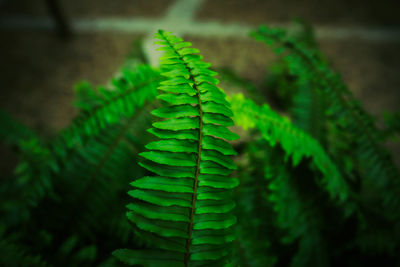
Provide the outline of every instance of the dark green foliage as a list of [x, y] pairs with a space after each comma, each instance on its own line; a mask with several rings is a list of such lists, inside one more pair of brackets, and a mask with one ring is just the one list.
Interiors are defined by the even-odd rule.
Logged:
[[263, 167], [265, 163], [267, 154], [269, 154], [269, 150], [267, 142], [261, 138], [259, 140], [256, 135], [252, 135], [253, 142], [246, 144], [243, 150], [240, 160], [238, 160], [238, 170], [237, 175], [240, 179], [240, 185], [235, 192], [235, 201], [237, 202], [236, 215], [238, 218], [238, 224], [236, 228], [237, 239], [235, 243], [234, 252], [234, 266], [274, 266], [277, 261], [276, 257], [273, 252], [280, 245], [273, 241], [275, 237], [280, 234], [274, 225], [274, 216], [271, 203], [268, 200], [268, 183], [264, 176], [264, 171]]
[[140, 65], [136, 71], [128, 70], [122, 70], [122, 78], [112, 80], [113, 88], [107, 88], [101, 87], [96, 91], [92, 90], [85, 84], [78, 86], [76, 90], [79, 98], [76, 104], [82, 111], [69, 128], [63, 131], [54, 143], [53, 151], [63, 157], [67, 152], [65, 150], [71, 147], [81, 145], [88, 139], [99, 134], [99, 132], [109, 126], [119, 123], [122, 119], [131, 117], [136, 112], [138, 108], [142, 107], [146, 101], [153, 100], [156, 93], [156, 87], [161, 78], [155, 71], [145, 65]]
[[[138, 53], [111, 83], [111, 87], [94, 88], [85, 81], [76, 87], [78, 115], [70, 125], [56, 136], [46, 140], [4, 114], [0, 114], [0, 138], [19, 155], [19, 163], [11, 177], [5, 177], [0, 185], [0, 266], [122, 266], [126, 264], [140, 266], [319, 266], [395, 266], [399, 265], [400, 233], [400, 188], [397, 170], [384, 146], [386, 141], [398, 139], [399, 113], [387, 114], [384, 119], [385, 127], [381, 130], [375, 126], [375, 119], [365, 111], [319, 52], [310, 27], [303, 24], [292, 32], [262, 27], [251, 35], [271, 46], [278, 55], [278, 61], [267, 79], [267, 88], [259, 88], [230, 70], [223, 70], [222, 79], [231, 86], [229, 98], [218, 86], [217, 75], [189, 43], [164, 31], [155, 34], [163, 52], [160, 71], [134, 62], [143, 60], [143, 55]], [[239, 141], [235, 131], [243, 135]]]
[[[351, 163], [365, 178], [365, 183], [370, 183], [384, 190], [392, 187], [394, 182], [399, 178], [397, 170], [391, 162], [388, 152], [383, 148], [379, 138], [380, 134], [375, 125], [374, 119], [363, 109], [361, 105], [353, 96], [341, 79], [339, 75], [330, 69], [317, 50], [312, 48], [290, 36], [283, 30], [260, 27], [258, 31], [253, 33], [254, 37], [271, 45], [277, 53], [287, 53], [285, 59], [289, 66], [290, 71], [295, 74], [301, 79], [306, 79], [310, 81], [317, 90], [318, 94], [322, 95], [329, 99], [324, 113], [329, 119], [330, 127], [348, 134], [347, 138], [354, 141], [355, 144], [348, 142], [348, 148], [351, 144], [353, 148], [346, 151], [352, 155]], [[396, 199], [396, 194], [390, 194], [384, 202], [385, 207], [393, 213], [398, 207], [392, 206], [399, 202]], [[327, 145], [333, 149], [337, 148], [335, 143], [343, 141], [334, 139]]]
[[348, 186], [346, 182], [335, 165], [317, 141], [290, 123], [288, 119], [279, 115], [273, 111], [266, 105], [259, 107], [250, 100], [246, 99], [240, 94], [231, 96], [230, 100], [234, 114], [235, 124], [247, 129], [256, 127], [260, 131], [262, 135], [272, 146], [276, 145], [278, 141], [285, 151], [287, 156], [291, 156], [293, 166], [298, 165], [302, 158], [311, 157], [315, 166], [320, 170], [324, 177], [322, 182], [331, 196], [341, 202], [347, 202], [351, 198]]
[[281, 238], [281, 244], [290, 244], [298, 241], [298, 249], [291, 261], [291, 266], [329, 266], [328, 250], [326, 238], [323, 233], [325, 222], [321, 210], [324, 193], [317, 190], [311, 180], [305, 178], [312, 175], [309, 171], [305, 170], [304, 165], [300, 165], [295, 168], [279, 164], [277, 159], [282, 158], [282, 152], [277, 149], [273, 149], [269, 154], [266, 160], [269, 164], [265, 168], [265, 177], [269, 182], [269, 200], [274, 204], [273, 208], [277, 215], [277, 226], [286, 232]]
[[[16, 244], [16, 253], [49, 255], [44, 259], [50, 264], [56, 264], [62, 261], [64, 265], [77, 266], [88, 266], [110, 258], [110, 252], [132, 240], [132, 234], [129, 224], [124, 217], [123, 202], [127, 203], [126, 185], [132, 178], [143, 175], [140, 166], [131, 162], [137, 162], [137, 153], [142, 150], [147, 136], [145, 130], [150, 124], [150, 119], [143, 110], [141, 117], [138, 113], [148, 101], [154, 99], [158, 83], [162, 79], [157, 72], [146, 66], [139, 66], [138, 68], [123, 72], [120, 78], [114, 80], [114, 88], [95, 90], [88, 85], [79, 87], [77, 104], [81, 111], [70, 127], [65, 130], [55, 139], [47, 143], [35, 138], [22, 139], [18, 144], [22, 161], [16, 169], [16, 177], [1, 187], [1, 196], [8, 202], [2, 203], [1, 210], [2, 221], [7, 223], [6, 233], [12, 233], [17, 229], [23, 229], [14, 235], [15, 244], [29, 242], [32, 246], [19, 250]], [[31, 233], [43, 229], [39, 238]], [[55, 250], [64, 243], [60, 251]], [[66, 250], [64, 246], [72, 248]]]
[[[278, 90], [282, 88], [287, 91], [292, 91], [292, 98], [284, 106], [291, 114], [294, 123], [311, 135], [305, 138], [312, 140], [313, 145], [301, 144], [304, 137], [298, 137], [298, 131], [285, 119], [276, 119], [277, 114], [273, 113], [268, 107], [259, 108], [247, 100], [251, 108], [245, 111], [244, 106], [234, 107], [240, 97], [232, 97], [232, 105], [236, 123], [245, 127], [257, 127], [273, 147], [277, 142], [287, 155], [293, 154], [294, 167], [287, 167], [267, 176], [271, 178], [271, 201], [280, 205], [280, 209], [276, 206], [278, 227], [288, 230], [292, 237], [284, 240], [298, 245], [298, 252], [292, 260], [292, 266], [320, 266], [343, 261], [361, 264], [377, 259], [388, 263], [396, 258], [394, 252], [399, 246], [398, 202], [398, 173], [382, 143], [385, 133], [377, 129], [372, 118], [353, 97], [338, 75], [331, 70], [318, 51], [310, 36], [288, 35], [284, 30], [261, 27], [253, 36], [273, 47], [275, 52], [282, 56], [283, 62], [276, 74], [280, 80]], [[314, 197], [312, 193], [299, 191], [311, 174], [317, 179], [320, 175], [314, 171], [316, 166], [325, 176], [322, 184], [316, 180], [316, 184], [326, 185], [327, 178], [332, 179], [335, 175], [324, 173], [326, 166], [336, 169], [341, 178], [331, 180], [335, 185], [339, 180], [342, 187], [336, 187], [338, 193], [345, 197], [344, 202], [333, 199], [328, 200], [322, 195]], [[307, 174], [297, 168], [305, 169], [301, 154], [314, 157]], [[329, 160], [328, 164], [316, 164], [315, 159], [322, 155]], [[328, 234], [330, 232], [349, 233], [338, 242], [338, 238]], [[350, 257], [349, 254], [360, 255], [365, 261]], [[327, 219], [330, 212], [337, 214], [336, 218]], [[292, 183], [300, 177], [303, 185]], [[276, 159], [268, 165], [277, 165]], [[343, 249], [336, 252], [336, 246]], [[327, 225], [336, 229], [326, 229]], [[320, 147], [315, 150], [309, 147]], [[296, 146], [297, 141], [302, 145]], [[310, 136], [318, 140], [320, 144]]]

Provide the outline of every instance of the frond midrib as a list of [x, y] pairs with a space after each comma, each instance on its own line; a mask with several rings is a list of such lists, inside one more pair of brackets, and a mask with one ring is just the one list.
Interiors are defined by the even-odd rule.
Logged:
[[179, 59], [181, 59], [186, 68], [190, 74], [189, 79], [193, 81], [193, 86], [197, 93], [198, 104], [199, 116], [199, 136], [197, 154], [195, 176], [193, 188], [192, 200], [189, 219], [190, 221], [188, 228], [188, 237], [186, 243], [186, 251], [184, 259], [184, 265], [189, 266], [190, 257], [191, 251], [192, 233], [194, 224], [194, 220], [195, 208], [197, 197], [198, 179], [200, 171], [201, 156], [202, 146], [203, 124], [203, 113], [200, 94], [200, 91], [197, 86], [196, 81], [191, 69], [188, 66], [179, 52], [171, 43], [167, 38], [164, 38], [170, 47], [172, 49], [179, 55]]

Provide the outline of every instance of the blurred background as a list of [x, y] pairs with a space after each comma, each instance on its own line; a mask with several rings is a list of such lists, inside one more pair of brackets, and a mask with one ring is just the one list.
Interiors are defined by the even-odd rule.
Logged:
[[[206, 61], [211, 62], [215, 68], [229, 68], [261, 88], [269, 69], [275, 58], [271, 51], [263, 44], [248, 38], [248, 32], [261, 24], [290, 27], [292, 19], [301, 18], [314, 27], [316, 37], [322, 51], [335, 69], [342, 73], [345, 82], [371, 113], [380, 117], [385, 110], [392, 111], [396, 110], [400, 101], [400, 21], [398, 0], [373, 1], [349, 0], [324, 1], [310, 0], [297, 1], [291, 0], [130, 0], [97, 1], [83, 0], [78, 1], [56, 0], [0, 0], [0, 77], [1, 83], [0, 108], [12, 114], [15, 118], [32, 127], [43, 136], [51, 136], [69, 124], [77, 112], [73, 106], [74, 93], [73, 88], [76, 83], [86, 80], [95, 85], [106, 84], [109, 80], [128, 59], [134, 57], [142, 58], [157, 65], [157, 55], [153, 50], [153, 35], [158, 28], [166, 29], [184, 37], [202, 51]], [[0, 162], [2, 170], [12, 170], [13, 152], [1, 148], [1, 157], [8, 160]], [[391, 146], [394, 155], [398, 151], [395, 146]]]
[[[301, 0], [79, 0], [0, 0], [0, 123], [0, 138], [15, 139], [11, 146], [0, 146], [0, 266], [39, 266], [38, 262], [67, 266], [119, 266], [110, 253], [117, 248], [143, 248], [143, 243], [133, 231], [125, 216], [125, 205], [132, 200], [126, 193], [129, 182], [147, 174], [138, 164], [139, 153], [150, 138], [143, 134], [153, 120], [149, 111], [157, 105], [150, 103], [140, 107], [146, 93], [155, 91], [152, 68], [136, 68], [141, 62], [157, 66], [159, 57], [153, 37], [158, 29], [170, 31], [192, 43], [219, 74], [220, 86], [229, 94], [241, 91], [252, 96], [257, 104], [267, 102], [274, 110], [284, 115], [290, 114], [300, 128], [302, 115], [322, 138], [322, 144], [344, 175], [344, 179], [337, 179], [335, 169], [318, 160], [319, 150], [314, 151], [317, 160], [305, 159], [296, 167], [292, 167], [293, 161], [282, 164], [286, 152], [280, 146], [270, 149], [269, 143], [254, 132], [240, 133], [242, 139], [234, 145], [240, 156], [235, 158], [241, 186], [233, 192], [238, 207], [234, 212], [239, 219], [234, 254], [239, 266], [319, 266], [393, 266], [399, 262], [400, 234], [400, 186], [385, 152], [380, 153], [381, 141], [387, 147], [400, 168], [399, 108], [400, 100], [400, 34], [399, 0]], [[292, 58], [290, 64], [272, 52], [270, 47], [251, 38], [248, 34], [263, 24], [288, 29], [291, 34], [305, 30], [300, 38], [313, 50], [315, 43], [334, 70], [338, 71], [354, 95], [375, 118], [378, 127], [384, 128], [385, 112], [395, 112], [396, 134], [363, 131], [369, 127], [348, 127], [355, 125], [368, 126], [369, 117], [350, 117], [348, 121], [341, 115], [345, 109], [321, 108], [326, 102], [308, 87], [315, 84], [329, 90], [332, 82], [324, 83], [324, 77], [312, 81], [307, 65]], [[111, 77], [120, 77], [123, 66], [138, 70], [115, 81], [131, 111], [133, 100], [138, 107], [134, 115], [122, 116], [124, 103], [111, 98], [112, 92], [104, 90], [98, 96], [90, 88], [111, 87]], [[334, 111], [328, 118], [336, 122], [318, 126], [319, 110]], [[292, 149], [291, 141], [308, 140], [282, 136], [278, 141], [287, 151]], [[33, 133], [5, 118], [2, 109], [32, 129]], [[135, 80], [141, 89], [128, 91], [126, 85]], [[112, 114], [119, 120], [104, 126]], [[341, 200], [327, 197], [332, 190]], [[150, 80], [142, 88], [141, 78]], [[75, 87], [80, 87], [78, 102]], [[307, 151], [310, 144], [301, 141]], [[325, 185], [325, 177], [334, 177]]]

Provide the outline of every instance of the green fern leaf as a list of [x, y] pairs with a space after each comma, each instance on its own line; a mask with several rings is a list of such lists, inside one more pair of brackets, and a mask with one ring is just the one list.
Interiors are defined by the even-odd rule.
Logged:
[[346, 182], [342, 176], [334, 162], [330, 158], [316, 140], [290, 123], [288, 119], [281, 116], [273, 111], [266, 105], [258, 106], [249, 99], [245, 99], [241, 93], [230, 97], [230, 100], [234, 114], [235, 124], [241, 126], [245, 129], [255, 127], [259, 129], [265, 139], [269, 142], [271, 146], [275, 146], [279, 142], [282, 147], [286, 152], [286, 154], [292, 156], [292, 160], [294, 167], [298, 164], [302, 158], [311, 157], [316, 167], [321, 171], [324, 176], [324, 183], [332, 198], [337, 199], [342, 203], [349, 202], [351, 211], [354, 207], [351, 203], [352, 194]]
[[140, 154], [145, 160], [141, 162], [141, 166], [158, 175], [144, 177], [131, 183], [134, 189], [128, 192], [136, 201], [129, 204], [127, 216], [138, 233], [148, 242], [149, 250], [137, 251], [123, 249], [114, 252], [114, 256], [128, 264], [141, 264], [147, 266], [183, 266], [218, 265], [225, 261], [230, 251], [229, 244], [234, 240], [232, 227], [236, 222], [236, 217], [230, 214], [235, 205], [232, 200], [231, 191], [238, 183], [237, 179], [228, 177], [236, 167], [230, 156], [236, 154], [230, 144], [223, 140], [233, 140], [239, 137], [225, 127], [233, 125], [231, 110], [223, 92], [215, 86], [219, 81], [213, 77], [216, 73], [208, 69], [209, 64], [204, 64], [198, 54], [199, 50], [190, 48], [191, 44], [161, 30], [155, 35], [163, 46], [159, 49], [165, 52], [161, 60], [162, 75], [168, 79], [160, 83], [159, 90], [167, 92], [157, 97], [167, 103], [164, 107], [154, 110], [151, 114], [166, 119], [152, 124], [154, 128], [149, 131], [161, 139], [146, 145], [147, 151]]
[[[340, 75], [331, 70], [328, 65], [319, 54], [317, 50], [311, 49], [306, 45], [297, 42], [294, 38], [289, 36], [285, 30], [277, 29], [271, 29], [262, 25], [257, 31], [252, 33], [253, 37], [272, 46], [277, 54], [283, 51], [289, 54], [288, 61], [297, 62], [297, 68], [293, 68], [293, 72], [300, 75], [306, 70], [314, 75], [309, 77], [313, 82], [319, 92], [325, 96], [328, 101], [326, 111], [326, 117], [332, 124], [332, 128], [339, 134], [335, 140], [329, 144], [332, 148], [339, 144], [346, 144], [346, 152], [352, 157], [343, 156], [343, 149], [338, 148], [338, 153], [334, 156], [346, 157], [346, 161], [343, 166], [351, 162], [352, 167], [346, 169], [347, 174], [355, 169], [363, 178], [363, 186], [370, 187], [374, 189], [378, 188], [385, 197], [382, 202], [387, 212], [387, 216], [394, 221], [398, 221], [398, 210], [400, 209], [399, 190], [399, 173], [397, 168], [393, 162], [391, 156], [383, 146], [381, 139], [381, 133], [376, 127], [374, 118], [364, 110], [360, 102], [355, 99], [352, 93], [343, 82]], [[349, 141], [344, 136], [350, 136]]]
[[122, 77], [113, 81], [114, 88], [110, 89], [100, 88], [97, 93], [87, 85], [82, 85], [77, 88], [78, 96], [84, 99], [79, 99], [77, 104], [81, 109], [79, 116], [75, 119], [71, 126], [61, 132], [60, 137], [53, 142], [53, 151], [60, 156], [67, 153], [66, 150], [80, 144], [84, 144], [87, 140], [99, 134], [99, 132], [109, 126], [117, 124], [124, 118], [129, 118], [141, 107], [148, 101], [154, 100], [156, 93], [156, 89], [159, 83], [162, 79], [156, 71], [145, 65], [139, 65], [136, 70], [122, 70]]

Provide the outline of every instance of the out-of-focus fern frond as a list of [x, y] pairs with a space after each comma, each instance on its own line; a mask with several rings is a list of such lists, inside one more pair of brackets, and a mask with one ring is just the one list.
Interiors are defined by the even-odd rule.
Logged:
[[358, 169], [362, 177], [365, 177], [364, 183], [368, 188], [369, 184], [379, 187], [387, 196], [384, 201], [385, 206], [388, 210], [388, 214], [399, 214], [400, 206], [399, 195], [395, 188], [399, 188], [399, 177], [397, 169], [392, 162], [390, 155], [382, 146], [380, 138], [380, 131], [376, 128], [374, 119], [363, 109], [361, 105], [353, 96], [341, 79], [339, 75], [330, 69], [328, 65], [316, 49], [312, 49], [298, 42], [294, 38], [287, 35], [286, 31], [279, 29], [272, 29], [262, 26], [257, 31], [252, 33], [253, 37], [268, 44], [278, 53], [289, 53], [286, 57], [288, 61], [295, 63], [298, 68], [294, 69], [300, 77], [304, 71], [309, 71], [314, 74], [310, 77], [317, 89], [329, 99], [326, 115], [331, 121], [335, 127], [349, 134], [356, 143], [355, 147], [349, 150], [354, 161], [353, 167]]
[[[293, 118], [293, 123], [308, 133], [323, 145], [325, 144], [326, 134], [325, 130], [327, 122], [325, 118], [326, 103], [325, 95], [317, 89], [319, 85], [314, 83], [313, 73], [311, 70], [303, 68], [300, 62], [296, 61], [296, 58], [293, 58], [288, 55], [285, 61], [289, 73], [293, 76], [293, 85], [297, 88], [294, 92], [292, 107], [290, 112]], [[314, 36], [312, 28], [307, 23], [299, 21], [301, 22], [297, 24], [300, 28], [292, 34], [298, 44], [311, 49], [317, 49], [317, 45]]]
[[[52, 147], [63, 152], [56, 154], [65, 156], [57, 159], [60, 163], [56, 175], [57, 179], [54, 183], [55, 191], [59, 198], [55, 200], [47, 199], [45, 203], [48, 210], [53, 210], [52, 224], [57, 226], [67, 222], [68, 228], [64, 230], [73, 233], [78, 233], [82, 237], [97, 241], [98, 237], [93, 233], [98, 233], [113, 240], [114, 244], [125, 245], [132, 237], [131, 228], [125, 218], [122, 203], [127, 203], [126, 186], [131, 179], [143, 175], [137, 163], [138, 151], [142, 150], [144, 143], [151, 136], [144, 131], [150, 124], [149, 116], [144, 115], [143, 111], [148, 107], [148, 103], [155, 98], [155, 87], [161, 79], [157, 72], [152, 71], [150, 67], [142, 66], [133, 72], [129, 71], [123, 72], [123, 76], [113, 82], [117, 89], [111, 90], [102, 89], [98, 92], [87, 85], [79, 87], [78, 105], [82, 112], [71, 128], [66, 129]], [[62, 139], [74, 138], [76, 134], [79, 141], [69, 148]], [[60, 201], [72, 209], [66, 209], [61, 213], [56, 211]], [[102, 249], [113, 249], [112, 243], [102, 245]], [[79, 206], [79, 210], [72, 208]]]
[[[110, 89], [106, 89], [102, 87], [97, 91], [90, 88], [90, 86], [80, 87], [80, 100], [77, 101], [80, 108], [80, 113], [70, 127], [62, 131], [58, 137], [50, 143], [47, 149], [50, 154], [46, 160], [41, 159], [39, 163], [44, 169], [43, 173], [53, 172], [57, 175], [69, 160], [70, 154], [82, 148], [92, 138], [98, 136], [101, 131], [119, 123], [125, 119], [131, 118], [139, 108], [143, 107], [146, 102], [155, 99], [156, 88], [161, 78], [159, 73], [144, 65], [138, 67], [136, 70], [124, 71], [122, 77], [113, 81], [114, 88]], [[51, 179], [46, 179], [47, 183], [51, 184]], [[26, 168], [21, 165], [17, 170]], [[42, 191], [46, 191], [44, 187]]]
[[250, 100], [244, 98], [241, 94], [230, 96], [229, 101], [231, 103], [234, 116], [235, 123], [245, 129], [252, 128], [257, 128], [265, 139], [273, 146], [279, 142], [279, 143], [285, 151], [287, 155], [292, 157], [292, 162], [295, 167], [300, 162], [302, 158], [311, 157], [314, 164], [321, 172], [324, 176], [323, 183], [333, 199], [337, 199], [343, 203], [348, 202], [348, 208], [355, 208], [351, 204], [351, 192], [346, 182], [337, 168], [335, 164], [325, 152], [318, 142], [307, 134], [293, 125], [288, 118], [283, 117], [274, 112], [266, 105], [258, 106]]
[[[17, 177], [11, 186], [1, 186], [1, 193], [8, 202], [1, 205], [1, 215], [9, 226], [18, 227], [24, 226], [24, 232], [36, 231], [35, 225], [39, 225], [47, 230], [54, 240], [60, 242], [70, 235], [77, 234], [83, 241], [78, 246], [85, 251], [69, 259], [84, 262], [86, 253], [85, 247], [92, 242], [99, 244], [99, 249], [108, 252], [132, 240], [132, 231], [123, 213], [123, 203], [127, 203], [126, 186], [131, 179], [144, 174], [137, 164], [138, 151], [142, 150], [144, 143], [151, 136], [144, 130], [150, 126], [149, 116], [138, 113], [142, 109], [146, 109], [145, 105], [155, 98], [156, 88], [162, 77], [148, 66], [142, 66], [135, 70], [122, 72], [121, 77], [114, 81], [115, 89], [94, 90], [88, 84], [80, 86], [78, 105], [82, 112], [69, 128], [63, 131], [59, 137], [49, 144], [44, 144], [37, 139], [30, 139], [19, 141], [22, 160], [16, 170]], [[53, 248], [49, 245], [43, 248], [51, 256]], [[56, 261], [65, 261], [64, 256], [60, 255]], [[32, 239], [28, 242], [40, 244], [39, 240]], [[103, 243], [102, 239], [113, 240]]]
[[142, 107], [146, 101], [150, 101], [155, 98], [157, 85], [162, 79], [158, 72], [145, 65], [140, 65], [135, 71], [129, 70], [124, 70], [121, 78], [112, 80], [114, 87], [111, 89], [100, 87], [98, 91], [94, 91], [88, 86], [79, 86], [77, 90], [80, 97], [77, 104], [80, 108], [81, 112], [69, 128], [61, 132], [60, 136], [53, 144], [53, 149], [56, 154], [62, 157], [67, 153], [65, 149], [70, 148], [74, 146], [83, 144], [85, 139], [89, 138], [98, 134], [100, 130], [119, 122], [122, 119], [131, 117], [139, 107]]

